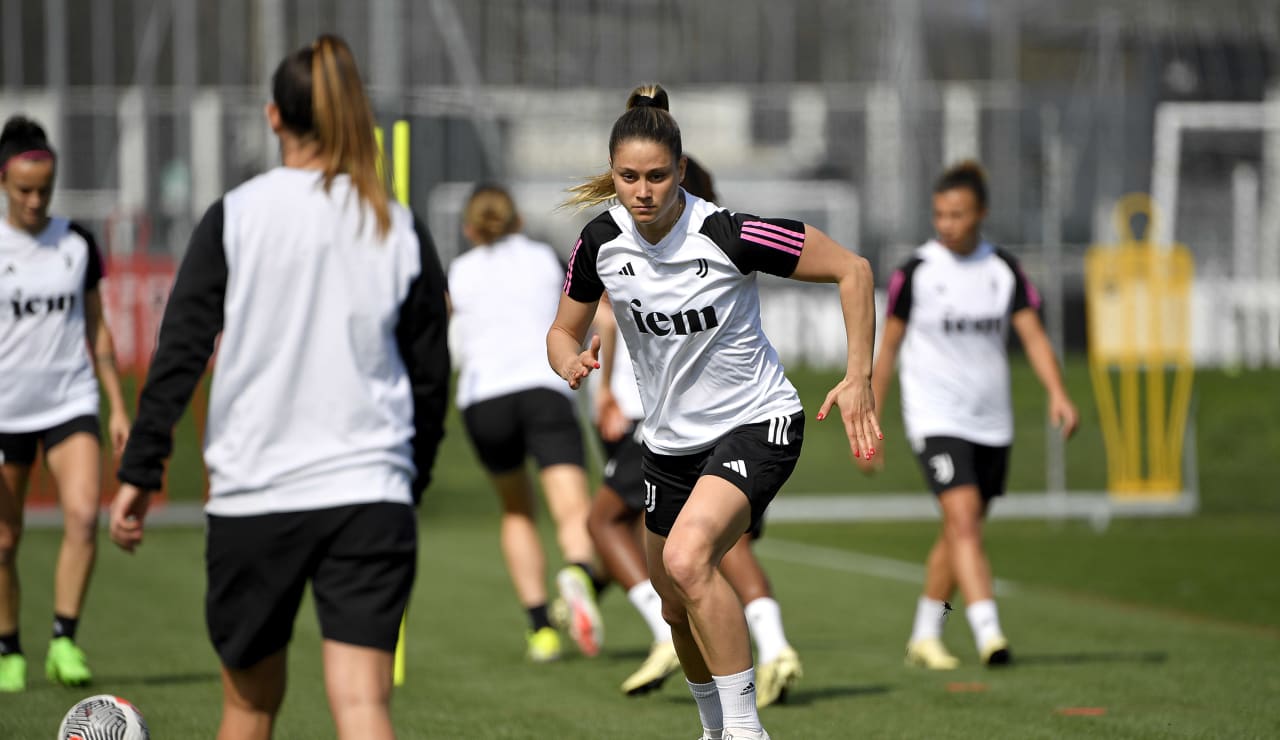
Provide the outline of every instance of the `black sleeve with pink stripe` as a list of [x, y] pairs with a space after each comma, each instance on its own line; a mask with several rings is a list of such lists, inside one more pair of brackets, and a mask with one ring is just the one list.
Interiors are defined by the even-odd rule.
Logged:
[[913, 257], [893, 273], [890, 279], [887, 293], [888, 315], [907, 321], [909, 317], [912, 304], [912, 286], [915, 269], [923, 260]]
[[97, 288], [99, 282], [105, 275], [105, 270], [99, 249], [94, 238], [91, 233], [81, 225], [73, 221], [69, 223], [69, 228], [83, 239], [86, 245], [88, 259], [84, 279], [84, 290], [89, 291]]
[[1038, 292], [1026, 275], [1017, 259], [1007, 251], [997, 248], [996, 253], [999, 258], [1005, 262], [1013, 273], [1015, 278], [1014, 292], [1010, 312], [1011, 314], [1025, 308], [1030, 308], [1038, 311], [1041, 307], [1042, 302]]
[[604, 292], [604, 287], [597, 270], [597, 260], [600, 247], [618, 237], [621, 231], [607, 210], [591, 221], [582, 231], [570, 254], [563, 293], [574, 300], [583, 303], [591, 303], [599, 300]]
[[804, 245], [805, 235], [805, 223], [789, 219], [763, 218], [744, 213], [731, 214], [727, 211], [719, 211], [704, 220], [701, 232], [717, 243], [743, 275], [758, 271], [789, 278], [794, 273]]

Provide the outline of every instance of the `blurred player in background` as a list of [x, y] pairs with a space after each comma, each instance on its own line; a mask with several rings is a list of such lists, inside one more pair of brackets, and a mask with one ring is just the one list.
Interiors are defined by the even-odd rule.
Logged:
[[45, 660], [48, 679], [69, 686], [86, 685], [92, 678], [85, 656], [74, 641], [96, 555], [96, 534], [101, 495], [100, 466], [99, 382], [109, 402], [108, 431], [116, 456], [123, 450], [130, 428], [114, 356], [114, 344], [103, 315], [99, 283], [104, 276], [103, 262], [92, 235], [80, 225], [49, 213], [56, 172], [56, 155], [40, 124], [18, 115], [6, 121], [0, 137], [0, 182], [7, 200], [7, 218], [0, 223], [0, 692], [25, 689], [26, 665], [19, 639], [19, 587], [16, 557], [23, 526], [24, 501], [38, 447], [42, 448], [55, 484], [63, 515], [64, 531], [55, 574], [53, 638]]
[[463, 213], [463, 235], [475, 246], [451, 262], [448, 274], [452, 329], [459, 365], [457, 400], [471, 442], [502, 502], [501, 547], [517, 597], [528, 613], [527, 657], [536, 663], [557, 660], [561, 654], [560, 638], [550, 620], [546, 582], [546, 560], [535, 522], [536, 500], [524, 463], [531, 455], [540, 469], [540, 480], [566, 565], [555, 578], [569, 611], [568, 631], [586, 656], [597, 655], [603, 640], [603, 626], [597, 606], [592, 563], [594, 552], [586, 524], [590, 504], [582, 434], [572, 394], [546, 364], [543, 336], [554, 315], [565, 270], [551, 247], [521, 235], [522, 222], [510, 195], [499, 186], [478, 186], [469, 199]]
[[[601, 376], [595, 390], [596, 423], [607, 452], [604, 481], [593, 499], [589, 524], [592, 538], [611, 576], [626, 590], [629, 599], [645, 620], [654, 636], [648, 659], [621, 684], [625, 695], [640, 695], [656, 689], [680, 666], [672, 641], [670, 628], [662, 618], [661, 601], [649, 578], [637, 526], [644, 513], [641, 424], [645, 415], [629, 354], [618, 334], [613, 311], [604, 299], [596, 315], [596, 330], [601, 339]], [[779, 603], [774, 599], [769, 582], [749, 544], [761, 535], [762, 521], [737, 541], [722, 558], [719, 569], [741, 600], [757, 652], [756, 691], [758, 708], [783, 698], [803, 674], [799, 657], [785, 637]], [[687, 193], [711, 203], [718, 202], [710, 173], [689, 156], [682, 186]]]
[[[1007, 664], [1013, 658], [998, 619], [990, 567], [982, 542], [982, 524], [993, 499], [1003, 494], [1013, 433], [1007, 341], [1010, 324], [1016, 332], [1037, 375], [1048, 393], [1048, 416], [1066, 438], [1074, 432], [1079, 416], [1064, 388], [1056, 356], [1039, 319], [1040, 297], [1013, 256], [984, 239], [980, 230], [987, 211], [987, 184], [980, 165], [968, 160], [946, 170], [934, 185], [932, 218], [937, 236], [920, 247], [890, 279], [887, 316], [873, 378], [876, 399], [884, 399], [900, 351], [900, 387], [906, 433], [943, 514], [940, 534], [927, 559], [924, 592], [920, 598], [906, 656], [907, 663], [943, 671], [959, 664], [940, 639], [953, 591], [960, 589], [981, 661], [988, 666]], [[863, 462], [864, 471], [877, 466]]]
[[646, 547], [649, 572], [702, 721], [703, 738], [768, 738], [759, 721], [751, 647], [741, 602], [717, 568], [725, 553], [755, 524], [794, 468], [803, 439], [804, 415], [798, 395], [761, 330], [755, 272], [763, 271], [797, 279], [839, 283], [848, 341], [848, 375], [827, 396], [816, 418], [820, 419], [837, 403], [854, 453], [872, 455], [879, 436], [870, 379], [875, 317], [869, 264], [814, 228], [796, 221], [732, 214], [680, 189], [686, 166], [678, 125], [670, 113], [667, 93], [656, 85], [635, 89], [609, 135], [610, 170], [573, 189], [571, 202], [585, 207], [617, 199], [618, 203], [586, 226], [573, 250], [556, 318], [547, 335], [549, 363], [573, 389], [599, 366], [600, 338], [581, 350], [601, 297], [607, 292], [622, 336], [631, 355], [646, 414], [643, 425]]
[[205, 460], [211, 482], [207, 510], [207, 625], [224, 670], [220, 740], [268, 739], [285, 693], [287, 648], [304, 588], [310, 582], [322, 636], [326, 692], [340, 739], [383, 740], [394, 736], [389, 713], [394, 647], [417, 567], [417, 518], [413, 506], [427, 484], [443, 429], [449, 374], [444, 278], [431, 237], [411, 213], [393, 202], [379, 173], [372, 114], [350, 48], [336, 36], [325, 35], [283, 59], [274, 73], [266, 118], [280, 141], [282, 165], [235, 188], [209, 208], [192, 237], [164, 315], [159, 340], [119, 474], [123, 484], [111, 512], [111, 538], [130, 552], [141, 542], [149, 495], [160, 488], [175, 426], [218, 342], [205, 441]]

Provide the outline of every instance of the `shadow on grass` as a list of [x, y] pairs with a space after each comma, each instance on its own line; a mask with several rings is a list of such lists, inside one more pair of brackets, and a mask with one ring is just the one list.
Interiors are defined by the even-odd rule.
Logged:
[[1105, 651], [1103, 652], [1082, 652], [1047, 654], [1036, 654], [1016, 653], [1013, 665], [1073, 665], [1119, 663], [1148, 664], [1153, 665], [1167, 663], [1168, 653], [1161, 651]]
[[[891, 685], [873, 685], [818, 686], [814, 687], [806, 686], [788, 694], [785, 700], [771, 705], [777, 707], [801, 707], [828, 700], [864, 696], [874, 696], [886, 694], [892, 690]], [[663, 699], [669, 703], [694, 704], [693, 697], [686, 692], [684, 696], [666, 695]]]
[[111, 675], [94, 677], [94, 685], [101, 687], [130, 686], [145, 686], [150, 687], [176, 685], [187, 685], [216, 682], [220, 681], [220, 674], [212, 671], [199, 672], [116, 676]]

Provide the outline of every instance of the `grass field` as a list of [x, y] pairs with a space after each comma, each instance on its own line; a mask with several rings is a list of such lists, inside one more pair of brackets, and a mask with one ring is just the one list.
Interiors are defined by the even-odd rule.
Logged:
[[[764, 710], [764, 720], [774, 738], [1267, 738], [1280, 736], [1280, 583], [1273, 574], [1280, 557], [1280, 504], [1274, 492], [1277, 402], [1276, 374], [1200, 375], [1199, 387], [1203, 515], [1183, 520], [1115, 521], [1101, 534], [1081, 523], [995, 522], [988, 527], [988, 546], [1001, 586], [1001, 616], [1020, 664], [998, 673], [979, 669], [962, 611], [953, 615], [946, 637], [965, 665], [948, 675], [903, 668], [900, 660], [919, 586], [919, 562], [935, 533], [933, 523], [773, 524], [758, 549], [781, 601], [789, 636], [804, 660], [806, 677], [789, 704]], [[590, 661], [571, 654], [559, 664], [535, 667], [522, 661], [524, 618], [512, 595], [497, 547], [496, 507], [455, 422], [422, 514], [421, 570], [410, 613], [409, 684], [397, 693], [393, 712], [405, 738], [695, 738], [696, 708], [679, 678], [648, 698], [626, 699], [616, 687], [646, 653], [646, 630], [620, 592], [608, 592], [602, 604], [609, 630], [603, 656]], [[24, 583], [23, 631], [32, 667], [28, 693], [0, 696], [0, 738], [48, 738], [65, 710], [88, 693], [113, 692], [135, 701], [147, 715], [155, 738], [209, 737], [216, 724], [221, 687], [202, 623], [203, 563], [199, 528], [154, 531], [134, 558], [104, 546], [80, 637], [99, 675], [92, 690], [54, 689], [41, 676], [58, 533], [32, 530], [24, 541], [20, 565]], [[810, 424], [805, 454], [790, 490], [802, 492], [919, 491], [919, 478], [902, 444], [895, 400], [886, 429], [890, 467], [878, 478], [866, 479], [852, 471], [838, 425]], [[290, 660], [292, 683], [279, 727], [280, 738], [333, 737], [320, 680], [319, 637], [309, 604], [299, 619]], [[1087, 425], [1069, 451], [1071, 487], [1101, 488], [1103, 461], [1085, 374], [1074, 364], [1069, 374]], [[1024, 366], [1018, 369], [1019, 450], [1036, 450], [1042, 402]], [[1026, 455], [1015, 464], [1010, 486], [1025, 491], [1044, 487], [1037, 455]], [[830, 376], [796, 372], [810, 415]], [[197, 498], [199, 484], [186, 484], [173, 498]], [[189, 468], [177, 465], [173, 480], [190, 480]]]

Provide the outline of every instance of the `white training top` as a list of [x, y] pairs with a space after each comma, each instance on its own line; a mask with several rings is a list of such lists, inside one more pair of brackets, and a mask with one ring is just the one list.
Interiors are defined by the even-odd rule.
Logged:
[[453, 260], [449, 268], [448, 282], [452, 312], [450, 331], [459, 373], [456, 399], [459, 408], [519, 391], [541, 388], [551, 389], [571, 397], [572, 391], [547, 363], [546, 334], [556, 315], [564, 269], [551, 246], [514, 233], [489, 245], [472, 248]]
[[209, 401], [204, 451], [211, 487], [207, 513], [233, 516], [307, 510], [376, 502], [412, 503], [411, 480], [425, 481], [440, 430], [430, 431], [443, 415], [448, 369], [444, 327], [444, 278], [428, 236], [403, 206], [390, 204], [390, 231], [380, 236], [375, 215], [358, 197], [347, 176], [337, 175], [326, 193], [320, 172], [278, 167], [234, 188], [210, 208], [194, 233], [165, 312], [157, 350], [140, 400], [138, 418], [121, 466], [121, 480], [158, 489], [174, 421], [187, 402], [220, 333]]
[[740, 426], [798, 412], [802, 409], [796, 390], [786, 378], [780, 360], [761, 329], [756, 271], [788, 276], [793, 273], [804, 244], [804, 224], [794, 221], [735, 214], [681, 191], [687, 204], [679, 220], [659, 244], [649, 244], [640, 234], [625, 207], [616, 205], [587, 224], [572, 252], [563, 290], [570, 298], [585, 303], [596, 301], [607, 289], [622, 337], [629, 351], [645, 409], [643, 440], [656, 454], [688, 455], [712, 447], [723, 435]]
[[1010, 446], [1013, 436], [1007, 345], [1010, 318], [1017, 310], [1040, 307], [1040, 298], [1012, 256], [983, 240], [971, 254], [961, 257], [933, 239], [915, 250], [914, 256], [891, 276], [888, 293], [889, 314], [908, 322], [899, 358], [900, 381], [905, 428], [909, 441], [918, 448], [928, 436], [949, 436], [988, 446]]
[[45, 430], [80, 416], [97, 416], [99, 409], [99, 390], [88, 349], [84, 309], [86, 291], [94, 290], [103, 276], [102, 262], [92, 235], [78, 225], [64, 218], [53, 217], [43, 231], [34, 236], [0, 219], [0, 433], [25, 433]]

